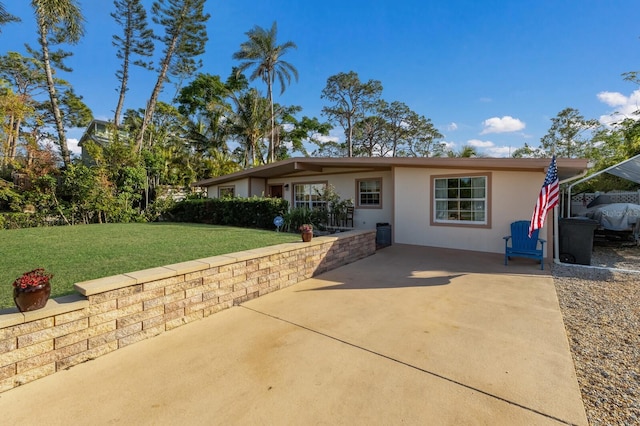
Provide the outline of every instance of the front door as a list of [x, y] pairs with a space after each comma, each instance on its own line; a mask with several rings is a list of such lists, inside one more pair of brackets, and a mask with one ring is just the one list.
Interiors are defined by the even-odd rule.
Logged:
[[279, 185], [269, 185], [269, 190], [268, 194], [270, 197], [277, 198], [283, 198], [283, 185], [281, 184]]

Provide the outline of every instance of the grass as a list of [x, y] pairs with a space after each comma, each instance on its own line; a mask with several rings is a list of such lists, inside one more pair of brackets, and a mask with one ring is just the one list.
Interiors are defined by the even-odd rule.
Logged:
[[0, 309], [14, 306], [12, 282], [23, 273], [38, 267], [43, 267], [53, 275], [51, 298], [74, 293], [73, 283], [175, 263], [299, 240], [299, 235], [271, 231], [207, 225], [176, 223], [134, 223], [130, 224], [109, 224], [35, 228], [0, 231]]

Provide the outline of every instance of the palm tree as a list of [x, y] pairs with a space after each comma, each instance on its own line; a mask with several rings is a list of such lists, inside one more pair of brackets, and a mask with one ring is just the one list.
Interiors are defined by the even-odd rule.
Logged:
[[41, 58], [46, 76], [47, 86], [51, 103], [51, 107], [58, 135], [58, 143], [63, 161], [66, 167], [70, 164], [70, 153], [68, 149], [65, 130], [54, 79], [49, 48], [49, 44], [66, 42], [73, 44], [77, 43], [84, 34], [83, 19], [80, 7], [76, 0], [31, 0], [36, 16], [39, 39], [39, 43], [42, 49]]
[[254, 166], [264, 162], [260, 141], [264, 139], [265, 133], [266, 116], [268, 115], [268, 106], [265, 100], [256, 89], [250, 89], [236, 97], [235, 93], [232, 97], [235, 104], [235, 110], [231, 119], [230, 133], [238, 140], [243, 149], [243, 156], [242, 163], [245, 168]]
[[480, 156], [477, 152], [475, 148], [469, 145], [463, 145], [460, 149], [460, 150], [456, 152], [452, 150], [447, 151], [447, 156], [449, 157], [462, 158], [469, 158], [478, 157]]
[[276, 41], [277, 31], [277, 24], [275, 20], [269, 32], [258, 25], [246, 33], [249, 39], [240, 45], [240, 50], [233, 54], [233, 59], [242, 61], [237, 70], [237, 75], [251, 67], [256, 67], [250, 76], [250, 80], [254, 80], [259, 77], [266, 83], [268, 92], [267, 97], [270, 104], [270, 111], [271, 135], [269, 145], [268, 162], [274, 161], [275, 155], [275, 119], [273, 97], [273, 84], [277, 77], [280, 84], [282, 94], [286, 88], [285, 83], [290, 84], [292, 75], [298, 81], [298, 73], [296, 68], [288, 62], [281, 60], [281, 57], [291, 49], [297, 48], [296, 44], [290, 40], [278, 46]]
[[[21, 20], [17, 17], [12, 15], [7, 12], [6, 11], [4, 6], [1, 2], [0, 5], [0, 26], [7, 23], [12, 22], [18, 22]], [[0, 31], [1, 33], [1, 28]]]

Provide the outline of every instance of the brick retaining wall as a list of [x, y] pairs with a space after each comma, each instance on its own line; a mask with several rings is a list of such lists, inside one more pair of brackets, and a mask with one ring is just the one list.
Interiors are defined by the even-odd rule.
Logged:
[[15, 308], [0, 310], [0, 393], [29, 382], [210, 315], [232, 306], [294, 284], [316, 275], [368, 256], [375, 252], [375, 230], [349, 232], [316, 238], [309, 243], [291, 243], [191, 261], [79, 283], [74, 286], [80, 294], [50, 300], [45, 308], [31, 312], [20, 313]]

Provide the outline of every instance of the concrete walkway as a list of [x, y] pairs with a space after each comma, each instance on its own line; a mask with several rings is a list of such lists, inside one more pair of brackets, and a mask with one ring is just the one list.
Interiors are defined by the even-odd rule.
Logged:
[[552, 278], [529, 259], [514, 260], [505, 268], [500, 255], [399, 245], [391, 246], [368, 258], [107, 355], [0, 394], [0, 411], [3, 424], [31, 425], [180, 424], [187, 425], [237, 424], [298, 425], [306, 424], [527, 425], [587, 424]]

